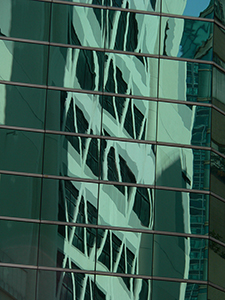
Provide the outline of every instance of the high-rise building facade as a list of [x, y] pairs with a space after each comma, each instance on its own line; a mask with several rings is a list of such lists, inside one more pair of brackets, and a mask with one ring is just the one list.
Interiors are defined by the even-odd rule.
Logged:
[[210, 300], [225, 299], [225, 14], [225, 0], [216, 0], [0, 0], [0, 299], [7, 300], [165, 300]]

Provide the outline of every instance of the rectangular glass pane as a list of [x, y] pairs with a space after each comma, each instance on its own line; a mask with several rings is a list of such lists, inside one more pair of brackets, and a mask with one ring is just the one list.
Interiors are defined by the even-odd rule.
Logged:
[[213, 152], [211, 152], [211, 178], [210, 176], [211, 184], [211, 191], [224, 198], [225, 198], [225, 158]]
[[[99, 198], [99, 209], [98, 224], [101, 225], [132, 228], [153, 229], [154, 215], [154, 190], [149, 188], [139, 187], [124, 186], [114, 184], [116, 185], [100, 185]], [[109, 211], [111, 212], [109, 215]]]
[[43, 142], [44, 137], [42, 133], [39, 133], [7, 129], [0, 129], [0, 140], [4, 142], [4, 146], [0, 147], [0, 169], [4, 170], [13, 171], [35, 173], [42, 173], [42, 164]]
[[101, 102], [102, 96], [89, 94], [60, 91], [48, 90], [47, 102], [46, 125], [46, 129], [52, 130], [73, 132], [74, 133], [80, 133], [100, 135], [101, 117]]
[[1, 216], [17, 217], [28, 218], [39, 218], [40, 208], [41, 186], [41, 179], [39, 178], [22, 176], [8, 175], [0, 174], [0, 196], [1, 194], [0, 208]]
[[136, 99], [132, 99], [124, 97], [110, 96], [104, 95], [102, 103], [103, 111], [102, 131], [103, 135], [106, 135], [125, 138], [131, 138], [145, 140], [150, 140], [155, 141], [156, 137], [156, 125], [157, 107], [157, 103], [153, 101], [142, 100]]
[[46, 90], [42, 89], [23, 87], [18, 86], [14, 85], [8, 85], [0, 84], [0, 124], [23, 127], [43, 129], [44, 127], [45, 102], [46, 94]]
[[153, 185], [155, 181], [155, 155], [153, 147], [151, 144], [143, 144], [127, 142], [122, 142], [110, 140], [102, 140], [101, 153], [101, 179], [104, 180], [122, 182], [133, 183], [137, 183], [148, 184]]
[[0, 40], [0, 79], [3, 80], [34, 84], [41, 84], [46, 85], [47, 73], [47, 64], [48, 50], [48, 46], [44, 45], [15, 42], [3, 40]]
[[39, 265], [44, 266], [62, 268], [67, 268], [85, 270], [94, 270], [95, 260], [96, 238], [96, 229], [92, 228], [70, 226], [56, 225], [42, 224], [40, 231], [39, 259]]
[[97, 211], [98, 189], [98, 184], [81, 182], [77, 182], [68, 180], [62, 180], [44, 179], [43, 183], [42, 192], [42, 211], [41, 218], [45, 220], [52, 220], [64, 222], [82, 223], [89, 224], [97, 224]]
[[225, 142], [224, 129], [223, 131], [225, 124], [225, 116], [221, 113], [214, 109], [212, 109], [212, 126], [211, 124], [212, 132], [212, 141], [211, 143], [213, 148], [223, 154], [225, 154]]
[[222, 201], [214, 197], [210, 196], [210, 236], [211, 236], [221, 242], [225, 243], [225, 217], [224, 219], [225, 211], [225, 202]]
[[83, 299], [95, 300], [94, 295], [95, 284], [94, 281], [94, 275], [89, 275], [81, 273], [63, 272], [43, 271], [39, 271], [38, 273], [37, 296], [36, 300], [51, 299], [60, 299], [64, 300], [81, 299], [83, 295], [84, 297]]
[[213, 104], [222, 110], [225, 111], [225, 97], [224, 99], [225, 91], [225, 84], [224, 86], [225, 75], [223, 71], [215, 67], [213, 67], [213, 78], [212, 83], [213, 81], [212, 90], [212, 97], [213, 95], [212, 102]]
[[213, 38], [214, 36], [213, 53], [213, 58], [214, 62], [215, 62], [223, 68], [225, 68], [225, 54], [224, 50], [223, 43], [220, 42], [224, 40], [225, 32], [225, 30], [221, 27], [215, 24], [214, 29], [214, 33]]
[[208, 240], [204, 239], [191, 238], [187, 237], [166, 236], [162, 235], [154, 235], [154, 246], [153, 269], [153, 275], [155, 276], [175, 278], [185, 279], [202, 280], [207, 280], [207, 268], [208, 260], [207, 262], [208, 252]]
[[211, 103], [211, 93], [212, 71], [212, 66], [210, 65], [190, 62], [161, 59], [160, 62], [159, 90], [159, 97], [169, 99], [185, 101]]
[[0, 267], [0, 295], [1, 299], [5, 300], [18, 299], [24, 299], [35, 300], [36, 284], [36, 275], [37, 271], [35, 270], [26, 269], [22, 268]]
[[180, 15], [197, 17], [206, 18], [213, 18], [214, 14], [214, 0], [204, 0], [198, 1], [192, 0], [180, 1], [178, 0], [174, 1], [162, 0], [162, 11], [163, 13]]
[[152, 284], [151, 280], [143, 279], [139, 278], [125, 277], [118, 277], [102, 276], [98, 275], [96, 276], [95, 299], [106, 300], [108, 295], [112, 300], [120, 299], [127, 300], [133, 299], [140, 300], [150, 300], [152, 290], [151, 286]]
[[[49, 31], [50, 7], [50, 3], [38, 1], [20, 0], [18, 1], [8, 0], [1, 3], [0, 17], [0, 21], [1, 35], [7, 37], [20, 38], [31, 39], [35, 40], [48, 41], [49, 35]], [[40, 20], [45, 20], [41, 23]]]
[[[113, 272], [120, 273], [128, 274], [145, 275], [151, 276], [152, 272], [152, 266], [153, 236], [152, 234], [133, 232], [114, 231], [110, 230], [98, 229], [97, 246], [97, 263], [96, 267], [97, 271]], [[126, 283], [129, 284], [129, 281]]]
[[155, 230], [164, 231], [199, 234], [204, 235], [208, 233], [208, 213], [209, 197], [208, 195], [193, 193], [188, 193], [171, 191], [161, 190], [156, 190], [154, 203], [155, 209], [154, 218], [155, 216], [154, 225]]
[[210, 108], [202, 106], [193, 106], [173, 103], [169, 103], [159, 102], [158, 107], [158, 119], [157, 140], [161, 142], [175, 143], [192, 145], [203, 146], [210, 146], [210, 126], [211, 112]]
[[160, 54], [168, 56], [178, 57], [194, 59], [212, 60], [212, 46], [213, 24], [212, 22], [207, 22], [195, 20], [175, 18], [166, 17], [162, 17], [161, 22], [161, 45]]
[[208, 286], [208, 299], [219, 299], [224, 300], [225, 298], [225, 293], [222, 291], [217, 289], [210, 286]]
[[182, 188], [202, 190], [209, 190], [210, 165], [209, 167], [210, 155], [210, 151], [203, 150], [199, 149], [192, 149], [173, 147], [157, 146], [157, 155], [156, 178], [156, 185], [160, 186], [164, 186]]
[[98, 179], [99, 173], [99, 164], [100, 144], [100, 140], [93, 138], [87, 138], [70, 135], [64, 135], [46, 134], [45, 141], [45, 152], [44, 169], [44, 173], [50, 175], [59, 175], [72, 177], [85, 178]]
[[[209, 241], [209, 281], [223, 288], [225, 288], [224, 278], [225, 274], [225, 247], [213, 241]], [[218, 271], [219, 269], [219, 273]]]
[[35, 265], [37, 264], [38, 240], [39, 224], [25, 222], [21, 222], [0, 220], [0, 232], [1, 236], [0, 243], [0, 261], [4, 263], [18, 264]]
[[105, 54], [104, 73], [104, 91], [109, 92], [123, 94], [143, 96], [150, 97], [157, 97], [158, 66], [158, 59], [154, 58], [139, 56], [119, 54], [108, 53]]

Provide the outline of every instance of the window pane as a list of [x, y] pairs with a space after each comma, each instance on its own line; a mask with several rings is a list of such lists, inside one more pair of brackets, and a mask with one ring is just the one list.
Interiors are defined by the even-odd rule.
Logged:
[[[225, 248], [219, 244], [213, 241], [209, 241], [209, 281], [223, 288], [225, 288], [224, 280], [223, 279], [225, 275], [224, 269], [225, 265]], [[220, 270], [219, 272], [217, 271]]]
[[225, 191], [224, 187], [225, 181], [225, 158], [213, 152], [211, 152], [211, 179], [210, 177], [211, 183], [211, 191], [224, 198], [225, 198]]

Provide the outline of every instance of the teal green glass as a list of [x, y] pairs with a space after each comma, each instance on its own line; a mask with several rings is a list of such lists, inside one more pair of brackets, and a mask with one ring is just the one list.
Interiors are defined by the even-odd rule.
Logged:
[[214, 149], [218, 151], [222, 154], [225, 154], [225, 146], [224, 148], [225, 140], [224, 133], [223, 129], [225, 124], [225, 116], [221, 113], [218, 111], [214, 109], [212, 109], [212, 126], [211, 124], [212, 136], [211, 145]]
[[0, 57], [1, 57], [0, 64], [0, 76], [1, 80], [19, 82], [33, 84], [42, 84], [46, 85], [47, 73], [47, 64], [48, 50], [48, 46], [44, 45], [15, 42], [5, 40], [1, 40]]
[[95, 267], [96, 236], [96, 229], [92, 228], [88, 228], [71, 226], [58, 225], [42, 224], [40, 230], [39, 257], [39, 265], [49, 267], [65, 268], [85, 270], [93, 271]]
[[71, 135], [66, 135], [46, 134], [45, 139], [44, 162], [44, 173], [50, 175], [66, 176], [73, 177], [94, 179], [98, 179], [99, 175], [99, 166], [100, 144], [100, 140], [95, 138], [87, 138]]
[[[10, 0], [6, 1], [3, 1], [1, 5], [0, 18], [0, 29], [1, 27], [0, 35], [8, 37], [16, 38], [20, 38], [44, 41], [48, 41], [49, 37], [49, 30], [50, 22], [49, 24], [50, 14], [50, 3], [46, 2], [36, 1], [23, 0], [17, 1]], [[40, 22], [41, 19], [44, 22]]]
[[123, 299], [128, 300], [134, 297], [138, 300], [148, 300], [151, 295], [152, 291], [152, 284], [151, 280], [144, 279], [140, 278], [125, 277], [111, 276], [106, 276], [96, 275], [95, 299], [104, 299], [108, 296], [113, 300], [119, 299]]
[[51, 30], [51, 36], [50, 41], [59, 43], [68, 44], [91, 47], [100, 48], [104, 48], [104, 34], [106, 19], [106, 10], [94, 8], [52, 3]]
[[204, 239], [199, 239], [195, 238], [172, 236], [158, 235], [154, 235], [154, 245], [153, 268], [153, 276], [165, 277], [174, 278], [184, 279], [203, 280], [207, 281], [208, 249], [208, 240]]
[[21, 176], [0, 174], [0, 191], [1, 197], [0, 206], [1, 216], [16, 217], [39, 219], [40, 208], [41, 186], [41, 180], [40, 178]]
[[97, 224], [97, 217], [98, 213], [97, 211], [98, 189], [98, 184], [91, 183], [79, 182], [68, 180], [64, 180], [44, 179], [42, 189], [42, 209], [41, 218], [45, 220], [52, 220], [56, 221], [78, 223], [93, 224]]
[[145, 57], [130, 55], [120, 54], [108, 53], [105, 54], [104, 73], [104, 91], [106, 92], [133, 95], [149, 97], [157, 97], [158, 66], [158, 59], [156, 58]]
[[161, 59], [159, 73], [160, 71], [159, 84], [159, 97], [169, 99], [185, 101], [210, 103], [211, 101], [212, 69], [211, 65], [190, 62], [171, 60], [165, 59]]
[[224, 95], [225, 91], [224, 84], [225, 76], [223, 71], [215, 67], [213, 67], [213, 79], [212, 94], [213, 98], [212, 99], [212, 103], [219, 108], [224, 111], [225, 111], [224, 100]]
[[131, 138], [143, 140], [148, 140], [155, 141], [156, 137], [156, 125], [157, 107], [157, 103], [153, 101], [142, 100], [138, 99], [132, 99], [124, 97], [110, 96], [104, 95], [102, 102], [103, 111], [102, 124], [102, 134], [112, 136], [124, 138]]
[[[100, 225], [122, 227], [132, 228], [153, 229], [154, 215], [154, 190], [149, 188], [117, 185], [111, 185], [101, 184], [99, 191], [98, 224]], [[111, 212], [109, 215], [109, 211]]]
[[224, 38], [225, 34], [225, 30], [221, 27], [215, 24], [214, 29], [214, 35], [213, 54], [213, 61], [223, 68], [224, 70], [225, 66], [225, 55], [224, 48], [221, 44], [221, 42]]
[[211, 111], [209, 107], [199, 106], [190, 106], [181, 104], [173, 103], [169, 103], [159, 102], [158, 107], [158, 122], [157, 137], [157, 141], [162, 142], [182, 144], [202, 146], [210, 146], [210, 127]]
[[103, 73], [104, 53], [100, 51], [95, 51], [79, 49], [68, 48], [60, 47], [55, 47], [51, 46], [49, 56], [49, 69], [48, 84], [51, 86], [63, 87], [86, 90], [102, 91], [103, 79]]
[[210, 225], [209, 223], [210, 229], [210, 236], [216, 239], [221, 242], [225, 243], [225, 222], [224, 218], [225, 208], [225, 203], [222, 201], [212, 196], [210, 196]]
[[46, 119], [46, 129], [51, 130], [63, 131], [76, 133], [100, 135], [101, 117], [101, 106], [102, 96], [82, 93], [78, 93], [66, 91], [62, 91], [48, 90], [47, 100]]
[[17, 297], [22, 297], [25, 299], [34, 300], [37, 298], [35, 297], [36, 293], [37, 271], [35, 270], [22, 268], [0, 267], [1, 284], [0, 282], [1, 289], [0, 293], [1, 299], [20, 299]]
[[197, 1], [191, 0], [187, 0], [185, 1], [162, 1], [162, 11], [163, 13], [180, 15], [196, 17], [207, 18], [213, 18], [214, 14], [214, 0], [207, 0]]
[[12, 85], [7, 85], [1, 84], [0, 87], [1, 95], [0, 101], [0, 105], [2, 108], [0, 116], [0, 123], [6, 125], [41, 129], [45, 128], [44, 127], [45, 101], [46, 91], [45, 89], [39, 89], [35, 88], [23, 87]]
[[[224, 269], [223, 267], [225, 263], [225, 248], [221, 245], [213, 241], [209, 241], [209, 281], [223, 288], [225, 288], [224, 279], [223, 281], [224, 275]], [[217, 271], [220, 270], [219, 272]]]
[[4, 142], [4, 146], [0, 147], [0, 169], [10, 171], [24, 172], [35, 173], [42, 173], [42, 164], [43, 142], [43, 133], [37, 133], [33, 132], [23, 131], [8, 129], [0, 129], [0, 140]]
[[67, 300], [76, 299], [81, 299], [82, 295], [84, 295], [86, 299], [91, 299], [90, 294], [92, 295], [95, 287], [94, 280], [94, 276], [86, 275], [83, 273], [61, 272], [47, 271], [42, 271], [42, 270], [38, 272], [37, 295], [36, 300], [49, 299], [53, 299], [56, 297], [59, 299]]
[[182, 299], [191, 299], [189, 300], [201, 299], [203, 300], [212, 299], [207, 297], [207, 285], [199, 284], [194, 284], [182, 282], [164, 281], [158, 281], [154, 280], [152, 284], [152, 300], [165, 299], [171, 300]]
[[220, 0], [214, 0], [215, 2], [215, 20], [216, 20], [223, 24], [223, 25], [225, 24], [224, 15], [225, 17], [224, 13], [224, 9], [221, 9], [222, 4], [223, 5]]
[[209, 162], [210, 160], [210, 151], [203, 150], [199, 149], [191, 149], [175, 147], [157, 146], [157, 150], [156, 177], [156, 185], [161, 186], [174, 187], [179, 188], [199, 190], [209, 190], [210, 168]]
[[153, 185], [155, 182], [155, 155], [153, 146], [150, 144], [144, 144], [128, 142], [123, 142], [108, 140], [101, 140], [101, 179], [104, 180], [119, 182], [134, 183], [148, 184]]
[[120, 231], [115, 231], [102, 229], [98, 229], [97, 242], [97, 259], [96, 270], [99, 271], [119, 273], [129, 274], [136, 275], [144, 275], [151, 276], [152, 272], [152, 262], [153, 240], [153, 235], [149, 233], [144, 233]]
[[212, 22], [207, 22], [195, 20], [173, 18], [167, 17], [162, 17], [161, 22], [161, 41], [163, 41], [161, 44], [160, 54], [168, 56], [178, 57], [194, 59], [199, 59], [211, 61], [212, 59], [212, 46], [213, 24]]
[[16, 264], [35, 265], [37, 264], [38, 238], [39, 228], [39, 224], [33, 223], [21, 222], [0, 220], [0, 231], [1, 237], [0, 244], [1, 262], [6, 263]]
[[219, 155], [212, 151], [211, 152], [211, 168], [210, 172], [211, 176], [210, 178], [211, 182], [211, 191], [220, 196], [224, 198], [225, 198], [225, 192], [224, 188], [225, 180], [224, 181], [225, 175], [225, 158]]
[[208, 233], [208, 226], [209, 196], [204, 194], [179, 192], [175, 191], [159, 190], [155, 190], [154, 205], [155, 209], [154, 216], [154, 229], [156, 230], [163, 231], [198, 234], [204, 235]]

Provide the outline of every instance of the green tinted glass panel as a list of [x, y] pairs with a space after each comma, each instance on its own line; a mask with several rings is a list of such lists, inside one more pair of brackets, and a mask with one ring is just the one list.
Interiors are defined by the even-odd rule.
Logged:
[[221, 27], [220, 27], [215, 24], [214, 29], [214, 33], [213, 38], [214, 36], [213, 53], [213, 60], [219, 65], [223, 68], [225, 68], [225, 59], [224, 42], [223, 44], [225, 34], [225, 30]]
[[163, 186], [183, 188], [192, 189], [203, 190], [201, 189], [208, 190], [209, 188], [210, 168], [209, 164], [210, 156], [210, 152], [205, 150], [197, 149], [188, 149], [175, 147], [157, 146], [157, 155], [156, 178], [156, 185]]
[[158, 107], [158, 119], [157, 140], [161, 142], [175, 143], [192, 145], [205, 146], [210, 146], [210, 126], [211, 112], [210, 108], [202, 106], [190, 106], [181, 104], [171, 103], [167, 103], [159, 102]]
[[163, 13], [180, 15], [197, 17], [206, 18], [213, 18], [214, 14], [214, 0], [204, 0], [198, 1], [192, 0], [180, 1], [178, 0], [174, 1], [166, 0], [162, 0], [162, 11]]
[[53, 220], [64, 222], [95, 224], [97, 223], [97, 209], [98, 189], [98, 185], [93, 183], [77, 182], [69, 180], [58, 180], [44, 179], [42, 190], [42, 219]]
[[62, 268], [80, 269], [83, 270], [94, 270], [95, 258], [96, 233], [96, 229], [92, 228], [88, 228], [71, 226], [56, 225], [42, 224], [40, 229], [39, 262], [39, 266], [44, 266]]
[[212, 71], [212, 67], [209, 65], [190, 62], [178, 61], [173, 60], [161, 59], [160, 62], [159, 92], [159, 97], [169, 99], [186, 101], [195, 102], [204, 102], [208, 103], [211, 102], [211, 91]]
[[39, 224], [22, 222], [9, 221], [5, 221], [1, 220], [0, 223], [0, 234], [1, 232], [0, 248], [1, 262], [8, 263], [16, 264], [37, 265], [38, 238], [38, 234]]
[[212, 127], [211, 125], [212, 131], [212, 138], [211, 143], [213, 148], [223, 154], [225, 154], [225, 142], [224, 131], [223, 129], [225, 125], [225, 116], [221, 113], [214, 109], [212, 111]]
[[165, 299], [171, 300], [182, 299], [188, 299], [192, 300], [199, 299], [206, 300], [212, 298], [207, 298], [207, 285], [193, 284], [182, 282], [175, 282], [157, 281], [153, 281], [153, 283], [152, 300]]
[[215, 284], [224, 288], [225, 288], [224, 280], [223, 280], [225, 273], [224, 275], [225, 259], [225, 248], [221, 245], [213, 241], [209, 241], [209, 281]]
[[44, 173], [54, 175], [59, 175], [72, 177], [87, 178], [97, 179], [99, 175], [99, 165], [100, 143], [99, 139], [92, 138], [88, 138], [80, 137], [72, 135], [53, 135], [47, 134], [45, 140], [45, 152]]
[[1, 174], [0, 177], [0, 193], [1, 197], [0, 206], [1, 216], [19, 217], [30, 218], [39, 218], [40, 207], [41, 187], [41, 180], [40, 178], [20, 176], [11, 175], [7, 175]]
[[212, 46], [213, 24], [212, 22], [207, 22], [195, 20], [175, 18], [162, 17], [161, 28], [161, 45], [160, 54], [162, 55], [179, 57], [195, 59], [212, 60]]
[[104, 91], [109, 92], [123, 94], [153, 97], [157, 97], [157, 90], [158, 68], [158, 59], [154, 58], [139, 56], [119, 54], [108, 53], [105, 54], [104, 73]]
[[204, 235], [208, 233], [208, 213], [209, 197], [208, 195], [193, 193], [188, 193], [171, 191], [161, 190], [155, 190], [155, 199], [154, 203], [155, 209], [154, 218], [155, 216], [154, 225], [154, 230], [164, 231], [199, 234]]
[[0, 123], [5, 125], [14, 126], [36, 128], [43, 129], [44, 127], [45, 98], [46, 91], [43, 89], [30, 88], [11, 85], [6, 85], [0, 84], [0, 105], [1, 109], [0, 118]]
[[41, 173], [42, 169], [42, 163], [43, 141], [43, 133], [38, 133], [23, 131], [19, 131], [8, 129], [0, 129], [0, 140], [4, 142], [4, 147], [0, 147], [0, 169], [11, 171], [26, 172], [37, 173]]
[[17, 299], [22, 298], [26, 299], [35, 300], [36, 284], [36, 270], [25, 269], [21, 268], [1, 267], [0, 268], [0, 276], [1, 280], [0, 287], [1, 287], [0, 294], [1, 299], [6, 300]]
[[101, 155], [101, 179], [105, 180], [121, 182], [150, 184], [153, 185], [155, 181], [155, 156], [153, 147], [149, 144], [143, 144], [127, 142], [121, 142], [109, 140], [102, 140]]
[[225, 158], [213, 152], [211, 152], [211, 191], [224, 198], [225, 198], [225, 191], [224, 187], [225, 181]]
[[24, 83], [39, 84], [46, 84], [47, 68], [48, 46], [35, 44], [24, 43], [8, 41], [4, 40], [0, 40], [0, 79], [2, 80], [20, 82]]
[[86, 275], [83, 273], [62, 272], [46, 271], [39, 271], [38, 275], [37, 294], [37, 300], [48, 299], [53, 299], [57, 297], [59, 299], [68, 300], [77, 299], [81, 299], [82, 295], [87, 299], [94, 300], [93, 296], [94, 286], [94, 275]]
[[225, 93], [225, 89], [224, 84], [225, 76], [223, 71], [218, 69], [219, 68], [214, 67], [213, 70], [213, 79], [212, 96], [213, 96], [212, 100], [213, 104], [222, 110], [225, 111], [225, 96], [224, 98]]
[[[150, 276], [152, 273], [152, 264], [153, 238], [152, 234], [133, 232], [114, 231], [102, 229], [98, 229], [97, 246], [97, 266], [96, 264], [97, 271], [101, 271], [141, 275], [146, 275]], [[129, 281], [124, 283], [129, 286]]]
[[[0, 29], [1, 27], [0, 35], [8, 37], [20, 38], [31, 39], [35, 40], [48, 41], [49, 35], [50, 3], [47, 3], [39, 1], [20, 0], [20, 1], [9, 0], [1, 2], [0, 21]], [[40, 20], [45, 20], [41, 23]]]
[[219, 299], [224, 300], [225, 298], [225, 293], [222, 291], [217, 289], [210, 286], [208, 286], [208, 299]]
[[210, 196], [210, 234], [211, 236], [219, 241], [224, 243], [225, 241], [225, 221], [224, 217], [225, 211], [225, 203], [222, 201], [214, 197]]
[[[153, 229], [154, 209], [154, 190], [149, 188], [127, 186], [117, 185], [100, 185], [99, 200], [99, 219], [98, 224], [103, 225], [121, 227], [127, 227], [148, 229]], [[109, 215], [109, 211], [111, 212]]]
[[130, 138], [146, 140], [151, 140], [155, 141], [156, 137], [156, 126], [157, 106], [156, 102], [144, 100], [132, 99], [124, 97], [110, 96], [104, 95], [102, 103], [103, 111], [103, 115], [102, 130], [103, 135], [107, 135], [125, 138]]
[[202, 280], [207, 280], [207, 272], [208, 242], [206, 239], [200, 239], [185, 237], [168, 236], [160, 235], [154, 235], [154, 246], [153, 269], [153, 275], [155, 276], [175, 278], [185, 279]]
[[46, 124], [46, 128], [50, 130], [65, 131], [76, 133], [95, 134], [100, 136], [101, 114], [101, 101], [102, 97], [98, 95], [60, 91], [48, 90]]

